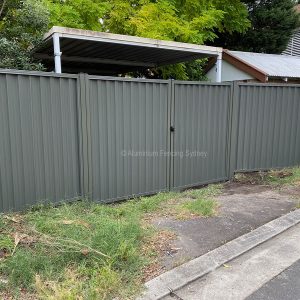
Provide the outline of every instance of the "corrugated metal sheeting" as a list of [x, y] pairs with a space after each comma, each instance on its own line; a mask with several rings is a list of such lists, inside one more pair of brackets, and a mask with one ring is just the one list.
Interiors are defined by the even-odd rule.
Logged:
[[76, 78], [34, 76], [11, 74], [0, 74], [0, 135], [1, 139], [0, 148], [0, 211], [7, 211], [13, 209], [21, 209], [28, 205], [32, 205], [43, 200], [49, 200], [53, 202], [76, 197], [79, 193], [79, 172], [77, 118], [77, 86]]
[[227, 165], [229, 122], [228, 123], [230, 103], [231, 84], [204, 84], [184, 82], [179, 83], [175, 82], [175, 86], [174, 125], [175, 129], [174, 136], [174, 180], [173, 185], [177, 188], [184, 188], [215, 181], [221, 181], [227, 179], [228, 174]]
[[164, 190], [168, 190], [168, 156], [163, 154], [168, 152], [169, 142], [168, 122], [169, 90], [168, 81], [142, 81], [114, 79], [110, 80], [91, 79], [89, 83], [89, 91], [90, 95], [88, 105], [90, 140], [90, 191], [93, 199], [99, 201], [103, 200], [108, 201], [145, 194], [153, 193]]
[[87, 196], [96, 201], [108, 202], [173, 189], [180, 189], [229, 179], [235, 170], [246, 171], [300, 165], [300, 85], [243, 84], [218, 84], [164, 80], [152, 80], [89, 76], [85, 74], [75, 75], [56, 75], [47, 73], [0, 71], [0, 211], [19, 210], [42, 201], [56, 202], [75, 198], [79, 196]]
[[[287, 49], [281, 54], [296, 56], [300, 57], [300, 28], [298, 28], [293, 34], [293, 35], [290, 40], [288, 44]], [[300, 8], [300, 5], [299, 6]]]
[[259, 53], [248, 52], [234, 51], [227, 51], [231, 56], [235, 57], [253, 67], [256, 68], [270, 77], [289, 78], [299, 78], [300, 70], [300, 57], [296, 56], [286, 55], [271, 54]]
[[235, 162], [234, 169], [247, 171], [251, 170], [277, 168], [296, 165], [300, 163], [300, 87], [291, 85], [283, 86], [240, 84], [237, 87], [236, 103], [237, 115], [238, 117], [233, 125], [234, 133], [236, 140], [234, 144], [234, 158]]

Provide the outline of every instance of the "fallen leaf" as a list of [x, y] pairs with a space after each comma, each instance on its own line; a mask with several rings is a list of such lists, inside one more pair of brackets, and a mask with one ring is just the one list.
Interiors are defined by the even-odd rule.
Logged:
[[16, 248], [20, 241], [20, 235], [17, 231], [14, 235], [14, 248], [11, 254], [11, 256], [13, 256], [15, 252]]
[[64, 220], [63, 219], [62, 224], [67, 225], [75, 224], [73, 223], [76, 221], [72, 220]]
[[20, 219], [18, 219], [15, 217], [11, 217], [7, 215], [4, 215], [4, 218], [15, 223], [20, 223]]
[[15, 247], [18, 245], [21, 239], [20, 235], [17, 231], [14, 235], [14, 239]]
[[87, 222], [80, 220], [76, 223], [83, 226], [87, 228], [90, 228], [90, 224], [87, 223]]
[[84, 256], [87, 256], [89, 254], [89, 250], [87, 249], [82, 249], [81, 252]]
[[87, 228], [90, 228], [90, 225], [86, 222], [82, 220], [64, 220], [63, 219], [62, 224], [67, 225], [73, 225], [71, 224], [79, 225], [83, 226]]
[[226, 268], [231, 268], [231, 266], [226, 264], [223, 264], [223, 267]]

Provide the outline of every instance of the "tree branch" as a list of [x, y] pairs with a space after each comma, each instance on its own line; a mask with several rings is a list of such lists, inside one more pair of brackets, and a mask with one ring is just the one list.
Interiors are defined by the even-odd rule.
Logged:
[[6, 4], [6, 1], [8, 0], [3, 0], [3, 1], [0, 11], [0, 18], [4, 10], [4, 8]]

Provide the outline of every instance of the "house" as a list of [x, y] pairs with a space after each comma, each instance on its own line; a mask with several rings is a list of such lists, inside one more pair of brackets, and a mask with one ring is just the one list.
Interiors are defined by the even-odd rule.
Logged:
[[[300, 57], [296, 56], [270, 54], [246, 52], [237, 51], [223, 50], [222, 61], [221, 81], [234, 81], [257, 82], [279, 82], [300, 83]], [[213, 82], [215, 81], [216, 75], [215, 58], [210, 59], [210, 60], [206, 70], [206, 74], [209, 80]]]
[[296, 56], [300, 57], [300, 28], [296, 29], [293, 35], [288, 44], [287, 49], [281, 54], [287, 55]]
[[[297, 28], [294, 32], [294, 33], [290, 40], [286, 49], [282, 54], [287, 55], [295, 56], [299, 56], [300, 58], [300, 28]], [[295, 8], [295, 9], [300, 15], [300, 4], [298, 4]]]

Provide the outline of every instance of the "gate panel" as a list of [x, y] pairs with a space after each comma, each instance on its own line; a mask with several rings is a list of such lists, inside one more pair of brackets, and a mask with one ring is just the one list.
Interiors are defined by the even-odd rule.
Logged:
[[186, 82], [174, 82], [175, 101], [174, 105], [173, 122], [175, 128], [175, 132], [172, 136], [173, 142], [173, 148], [174, 164], [172, 184], [174, 188], [185, 188], [227, 179], [228, 175], [228, 167], [227, 163], [228, 157], [229, 112], [230, 104], [231, 88], [231, 84], [206, 84]]
[[89, 83], [89, 101], [88, 105], [90, 117], [90, 191], [94, 200], [107, 202], [145, 194], [149, 194], [168, 189], [168, 157], [162, 154], [169, 149], [168, 115], [169, 103], [169, 81], [163, 81], [123, 79], [99, 79], [91, 77]]

